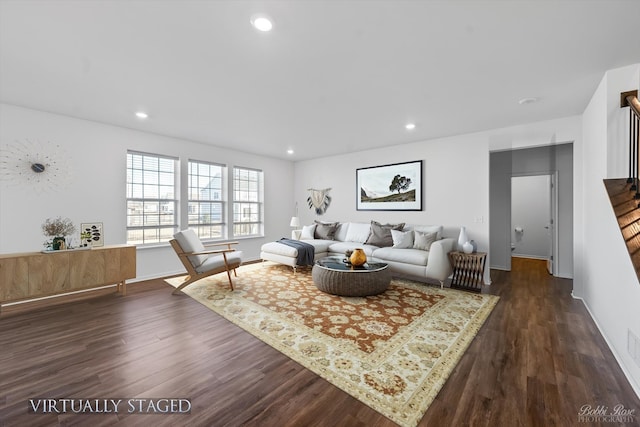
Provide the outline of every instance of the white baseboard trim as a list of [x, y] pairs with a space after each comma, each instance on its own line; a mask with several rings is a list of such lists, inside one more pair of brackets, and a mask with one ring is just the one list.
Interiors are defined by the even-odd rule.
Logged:
[[573, 294], [573, 291], [571, 295], [574, 299], [581, 300], [606, 343], [613, 355], [622, 371], [638, 398], [640, 398], [640, 384], [637, 384], [634, 379], [630, 373], [626, 368], [624, 362], [623, 364], [622, 359], [615, 349], [611, 344], [603, 330], [584, 299]]
[[536, 259], [539, 260], [545, 260], [545, 261], [549, 259], [548, 257], [532, 255], [512, 254], [511, 256], [514, 258]]

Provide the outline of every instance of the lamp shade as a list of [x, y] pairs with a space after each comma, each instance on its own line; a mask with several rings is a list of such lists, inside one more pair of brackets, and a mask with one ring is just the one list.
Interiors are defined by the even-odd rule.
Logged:
[[292, 227], [300, 227], [300, 221], [299, 217], [295, 216], [291, 218], [290, 225]]

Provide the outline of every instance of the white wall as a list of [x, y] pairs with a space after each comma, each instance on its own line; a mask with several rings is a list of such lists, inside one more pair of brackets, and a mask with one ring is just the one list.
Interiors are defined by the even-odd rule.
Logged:
[[[549, 259], [551, 244], [551, 233], [545, 228], [550, 225], [551, 206], [550, 201], [550, 175], [537, 175], [533, 176], [520, 176], [511, 178], [512, 183], [511, 187], [512, 193], [511, 201], [512, 205], [511, 235], [514, 248], [512, 255], [542, 259]], [[516, 228], [523, 231], [517, 233]]]
[[[565, 141], [573, 141], [579, 133], [579, 121], [574, 117], [527, 125], [413, 143], [373, 150], [300, 162], [295, 163], [295, 199], [299, 204], [301, 221], [305, 224], [311, 223], [314, 219], [367, 222], [371, 220], [420, 224], [442, 224], [445, 228], [445, 235], [457, 237], [460, 225], [466, 226], [469, 238], [477, 241], [480, 251], [489, 251], [489, 151], [491, 147], [520, 147], [529, 144], [539, 145], [543, 139], [548, 144], [558, 135]], [[409, 161], [424, 160], [424, 206], [422, 212], [372, 211], [357, 211], [355, 206], [357, 193], [355, 179], [357, 168]], [[332, 203], [325, 215], [318, 217], [306, 207], [307, 188], [331, 188]], [[485, 275], [485, 282], [489, 283], [489, 268]]]
[[[28, 139], [59, 144], [68, 156], [67, 164], [73, 179], [68, 186], [57, 191], [39, 194], [26, 187], [0, 185], [0, 253], [39, 251], [45, 238], [41, 232], [41, 225], [46, 218], [58, 216], [69, 217], [77, 226], [82, 222], [102, 222], [104, 226], [105, 245], [125, 243], [126, 211], [125, 207], [126, 153], [127, 149], [226, 164], [228, 167], [239, 166], [263, 169], [265, 179], [265, 238], [240, 239], [239, 248], [245, 252], [245, 259], [258, 259], [260, 247], [265, 241], [272, 241], [290, 234], [288, 224], [291, 213], [293, 186], [293, 163], [212, 146], [33, 110], [0, 103], [0, 144]], [[156, 277], [184, 271], [168, 243], [158, 247], [138, 249], [138, 279]]]
[[620, 92], [636, 89], [640, 86], [640, 63], [632, 66], [610, 71], [605, 75], [583, 115], [583, 140], [577, 151], [581, 153], [576, 164], [576, 175], [584, 185], [576, 201], [578, 207], [575, 224], [576, 271], [573, 292], [576, 297], [582, 298], [635, 390], [640, 396], [640, 367], [633, 362], [627, 351], [627, 341], [628, 329], [640, 337], [640, 285], [628, 253], [602, 180], [611, 177], [626, 177], [626, 148], [629, 137], [616, 128], [623, 126], [628, 110], [619, 108]]

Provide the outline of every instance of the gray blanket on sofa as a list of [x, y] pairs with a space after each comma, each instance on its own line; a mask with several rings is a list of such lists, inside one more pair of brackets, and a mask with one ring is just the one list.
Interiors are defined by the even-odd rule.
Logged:
[[296, 248], [298, 253], [296, 263], [298, 266], [313, 265], [314, 262], [315, 250], [314, 246], [304, 242], [298, 240], [294, 240], [285, 238], [282, 238], [277, 242], [287, 245], [291, 247]]

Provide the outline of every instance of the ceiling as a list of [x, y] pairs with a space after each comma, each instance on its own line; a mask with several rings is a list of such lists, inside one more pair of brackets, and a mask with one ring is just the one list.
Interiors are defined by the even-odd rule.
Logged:
[[[294, 161], [581, 114], [606, 70], [640, 62], [640, 39], [637, 32], [640, 1], [401, 1], [309, 1], [181, 1], [159, 0], [137, 1], [0, 1], [0, 98], [1, 102]], [[249, 23], [255, 13], [268, 14], [275, 25], [270, 33], [257, 32]], [[517, 102], [524, 97], [538, 97], [538, 102], [521, 105]], [[142, 121], [133, 114], [142, 109], [150, 116]], [[411, 132], [404, 128], [409, 121], [417, 126]]]

